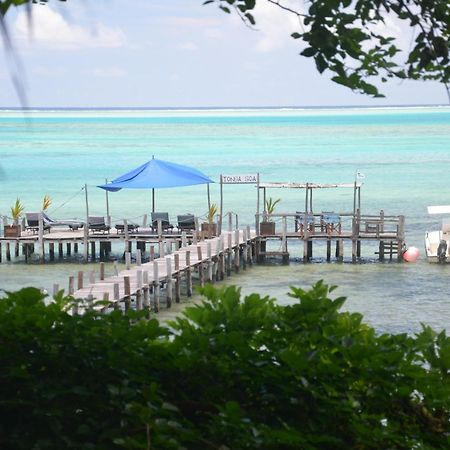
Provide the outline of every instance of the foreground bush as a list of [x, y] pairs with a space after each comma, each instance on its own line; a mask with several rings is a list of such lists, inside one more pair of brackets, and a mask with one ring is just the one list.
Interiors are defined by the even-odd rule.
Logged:
[[38, 290], [29, 288], [10, 294], [0, 304], [0, 449], [9, 449], [291, 449], [450, 449], [449, 419], [450, 403], [450, 341], [444, 333], [437, 334], [427, 327], [417, 336], [378, 334], [362, 322], [362, 315], [339, 312], [344, 298], [330, 299], [328, 286], [319, 283], [308, 292], [292, 288], [293, 305], [283, 306], [255, 294], [241, 299], [238, 288], [216, 289], [209, 285], [202, 291], [206, 298], [201, 305], [191, 307], [168, 328], [135, 312], [100, 315], [91, 310], [82, 316], [72, 316], [64, 312], [70, 299], [60, 296], [47, 306]]

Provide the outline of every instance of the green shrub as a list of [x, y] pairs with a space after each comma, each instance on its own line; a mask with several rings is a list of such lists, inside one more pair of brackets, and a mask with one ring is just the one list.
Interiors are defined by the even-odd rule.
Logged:
[[344, 298], [329, 299], [330, 289], [320, 282], [307, 292], [292, 287], [291, 295], [296, 301], [290, 306], [277, 306], [276, 301], [254, 294], [241, 299], [239, 289], [232, 287], [218, 289], [207, 285], [202, 291], [206, 298], [202, 304], [187, 308], [184, 315], [167, 326], [162, 326], [154, 319], [146, 321], [144, 313], [115, 311], [106, 316], [89, 310], [84, 316], [72, 316], [65, 312], [71, 300], [60, 295], [47, 306], [38, 290], [29, 288], [8, 295], [0, 304], [0, 449], [223, 449], [450, 449], [449, 426], [450, 394], [450, 341], [443, 332], [438, 335], [426, 326], [418, 336], [379, 334], [363, 322], [360, 314], [339, 312]]

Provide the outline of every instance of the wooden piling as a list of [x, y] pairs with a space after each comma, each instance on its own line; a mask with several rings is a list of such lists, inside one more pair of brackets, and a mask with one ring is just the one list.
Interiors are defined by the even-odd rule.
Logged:
[[160, 291], [159, 270], [157, 261], [153, 261], [153, 268], [154, 288], [154, 311], [159, 313], [160, 307], [159, 297]]
[[166, 282], [166, 307], [169, 308], [172, 306], [173, 292], [172, 271], [172, 261], [170, 256], [168, 256], [164, 259], [166, 259], [166, 271], [167, 275]]
[[55, 257], [54, 244], [52, 241], [50, 244], [49, 242], [49, 257], [50, 261], [54, 261]]
[[200, 286], [203, 287], [205, 283], [204, 276], [203, 263], [203, 259], [202, 250], [201, 246], [197, 246], [197, 251], [198, 263], [197, 268], [198, 266], [199, 280]]
[[185, 269], [186, 275], [187, 296], [191, 298], [193, 290], [192, 281], [192, 272], [190, 258], [190, 252], [188, 249], [185, 254], [186, 270]]
[[128, 311], [131, 307], [131, 293], [130, 276], [124, 276], [124, 295], [125, 311]]
[[180, 260], [179, 256], [181, 256], [177, 253], [175, 253], [174, 258], [175, 278], [175, 299], [176, 303], [179, 303], [181, 298], [181, 288], [180, 267]]

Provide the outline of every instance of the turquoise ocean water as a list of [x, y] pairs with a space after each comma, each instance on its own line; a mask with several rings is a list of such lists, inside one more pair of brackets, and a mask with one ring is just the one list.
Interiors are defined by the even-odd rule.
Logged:
[[[291, 248], [294, 259], [289, 266], [268, 265], [256, 267], [244, 274], [231, 278], [231, 282], [240, 284], [245, 293], [257, 291], [288, 301], [286, 290], [289, 285], [308, 286], [320, 279], [340, 286], [338, 293], [348, 297], [346, 308], [364, 313], [367, 320], [381, 330], [415, 332], [423, 321], [441, 330], [450, 324], [450, 266], [431, 266], [424, 260], [423, 241], [425, 231], [439, 226], [439, 217], [427, 215], [426, 206], [437, 204], [450, 204], [450, 107], [419, 107], [382, 109], [174, 110], [97, 110], [33, 111], [25, 114], [17, 111], [0, 111], [0, 215], [9, 215], [9, 208], [19, 196], [28, 212], [38, 211], [45, 193], [54, 199], [49, 214], [57, 218], [85, 218], [84, 183], [88, 185], [90, 215], [106, 215], [105, 193], [95, 186], [112, 179], [154, 157], [194, 166], [217, 181], [220, 174], [247, 174], [259, 172], [262, 181], [337, 183], [352, 183], [357, 169], [365, 174], [362, 192], [362, 213], [405, 214], [407, 243], [421, 249], [421, 258], [417, 264], [372, 263], [374, 249], [367, 248], [362, 252], [368, 259], [362, 264], [302, 264], [294, 258], [301, 248]], [[0, 263], [0, 288], [13, 289], [30, 284], [50, 288], [55, 281], [66, 287], [68, 276], [79, 270], [79, 263], [54, 263], [43, 266], [16, 261], [12, 264]], [[205, 186], [160, 190], [156, 195], [157, 210], [168, 211], [175, 222], [176, 215], [189, 212], [204, 216], [207, 209]], [[150, 191], [123, 190], [109, 196], [112, 220], [130, 219], [139, 223], [151, 209]], [[253, 224], [256, 207], [256, 190], [253, 186], [231, 185], [224, 188], [225, 199], [224, 210], [238, 212], [240, 224]], [[315, 193], [314, 210], [352, 211], [353, 202], [352, 190], [328, 190]], [[269, 194], [282, 199], [277, 212], [291, 212], [304, 209], [304, 191], [277, 190]], [[211, 186], [212, 202], [219, 202], [219, 186]], [[325, 252], [319, 246], [316, 261], [320, 261]]]

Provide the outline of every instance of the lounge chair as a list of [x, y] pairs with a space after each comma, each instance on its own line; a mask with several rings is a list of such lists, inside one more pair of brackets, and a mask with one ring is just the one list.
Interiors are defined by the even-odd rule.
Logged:
[[196, 230], [195, 216], [192, 214], [187, 214], [183, 215], [178, 215], [177, 218], [178, 225], [177, 226], [178, 230], [182, 232], [183, 231], [192, 231]]
[[50, 227], [67, 226], [72, 230], [75, 231], [84, 226], [84, 223], [79, 221], [73, 220], [56, 220], [51, 218], [47, 215], [44, 213], [42, 213], [44, 221], [44, 223], [50, 226]]
[[100, 216], [90, 216], [88, 219], [89, 232], [90, 231], [94, 232], [98, 232], [109, 233], [110, 229], [110, 226], [106, 225], [104, 217]]
[[[139, 226], [139, 225], [133, 223], [129, 223], [127, 224], [128, 232], [130, 233], [134, 233], [138, 232]], [[125, 224], [116, 224], [115, 227], [117, 231], [118, 234], [124, 234], [125, 232]]]
[[[26, 213], [26, 220], [27, 224], [26, 227], [25, 227], [27, 231], [31, 231], [34, 233], [38, 233], [39, 231], [39, 214], [41, 213]], [[51, 226], [47, 223], [46, 222], [44, 216], [43, 218], [43, 229], [44, 233], [46, 231], [50, 232], [50, 230]]]
[[170, 225], [169, 216], [167, 212], [152, 212], [151, 215], [151, 219], [152, 223], [151, 225], [152, 231], [158, 231], [158, 221], [161, 221], [162, 231], [165, 232], [163, 231], [173, 230], [174, 227], [171, 223]]
[[305, 231], [305, 229], [307, 229], [309, 233], [314, 233], [315, 227], [315, 218], [313, 214], [300, 212], [296, 211], [295, 223], [295, 227], [296, 231], [301, 233], [302, 235]]
[[341, 217], [337, 214], [332, 211], [330, 212], [322, 212], [321, 221], [321, 230], [331, 235], [334, 231], [340, 234], [341, 232]]

